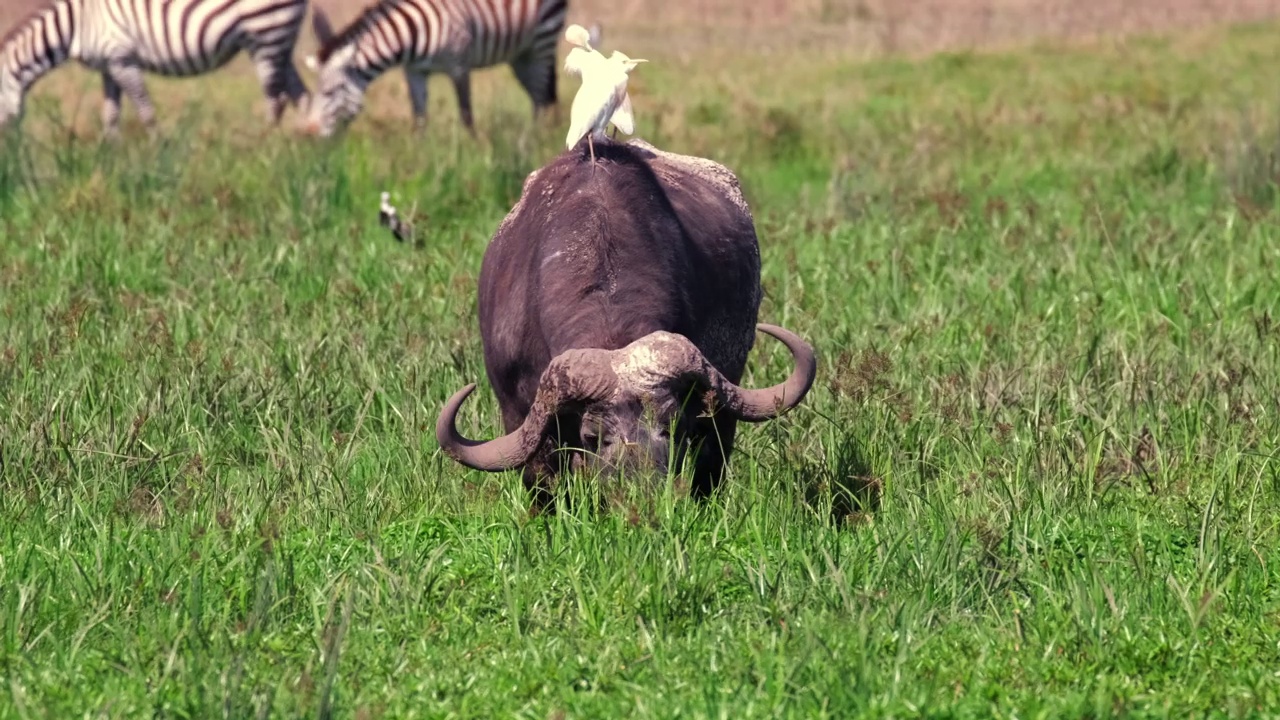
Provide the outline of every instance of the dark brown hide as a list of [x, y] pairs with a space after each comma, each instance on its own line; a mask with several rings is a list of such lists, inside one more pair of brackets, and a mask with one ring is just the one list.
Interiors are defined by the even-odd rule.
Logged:
[[[584, 141], [527, 178], [520, 201], [505, 219], [485, 252], [479, 282], [479, 313], [487, 374], [501, 407], [506, 432], [521, 426], [537, 394], [540, 378], [554, 356], [575, 348], [619, 349], [654, 331], [667, 331], [687, 337], [728, 381], [739, 383], [753, 342], [761, 294], [759, 249], [753, 221], [732, 174], [723, 167], [702, 159], [666, 154], [640, 142], [596, 142], [594, 167]], [[699, 496], [711, 491], [721, 478], [724, 462], [732, 448], [736, 419], [721, 416], [701, 420], [691, 431], [694, 440], [705, 439], [694, 469], [692, 491]], [[525, 467], [527, 484], [563, 468], [553, 464], [552, 450], [561, 445], [578, 447], [578, 418], [569, 411], [553, 422], [546, 443]]]

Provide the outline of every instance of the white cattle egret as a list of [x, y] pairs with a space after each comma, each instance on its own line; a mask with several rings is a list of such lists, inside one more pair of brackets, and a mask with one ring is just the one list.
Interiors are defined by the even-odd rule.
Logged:
[[591, 35], [589, 31], [581, 25], [575, 24], [571, 24], [565, 31], [564, 37], [567, 42], [574, 46], [591, 50]]
[[[585, 50], [582, 55], [575, 57], [573, 71], [582, 76], [582, 84], [572, 103], [571, 112], [571, 125], [566, 140], [566, 147], [572, 149], [585, 135], [588, 140], [590, 154], [594, 164], [594, 136], [604, 137], [604, 131], [611, 120], [619, 130], [630, 135], [634, 129], [634, 121], [627, 89], [629, 73], [640, 63], [648, 61], [643, 59], [632, 59], [617, 50], [607, 59], [592, 50]], [[568, 58], [565, 69], [570, 70]]]
[[581, 47], [573, 47], [566, 56], [564, 67], [567, 74], [581, 77], [584, 67], [597, 63], [608, 62], [601, 54], [594, 50]]
[[567, 55], [565, 60], [564, 69], [569, 75], [581, 76], [583, 67], [594, 62], [604, 61], [604, 57], [591, 47], [589, 31], [577, 24], [571, 24], [564, 33], [565, 41], [574, 46]]
[[[564, 68], [567, 74], [580, 77], [585, 66], [595, 63], [606, 63], [610, 61], [592, 46], [598, 43], [601, 31], [598, 22], [589, 30], [577, 24], [570, 25], [566, 30], [564, 35], [567, 42], [575, 46], [566, 56]], [[609, 121], [628, 136], [634, 132], [634, 121], [629, 94], [624, 94], [621, 104]], [[621, 54], [615, 52], [615, 56]], [[625, 54], [620, 57], [626, 58]]]

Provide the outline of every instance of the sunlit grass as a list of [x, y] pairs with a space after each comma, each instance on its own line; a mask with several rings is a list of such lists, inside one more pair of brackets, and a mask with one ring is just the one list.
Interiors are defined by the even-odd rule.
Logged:
[[[439, 453], [430, 432], [441, 403], [465, 382], [482, 382], [459, 422], [470, 435], [498, 432], [497, 406], [485, 385], [474, 288], [484, 247], [530, 171], [557, 152], [564, 134], [552, 120], [531, 126], [527, 101], [504, 69], [477, 80], [478, 142], [461, 133], [448, 84], [433, 83], [431, 127], [411, 134], [400, 79], [377, 84], [368, 111], [343, 140], [318, 144], [266, 129], [253, 80], [241, 71], [184, 83], [154, 83], [164, 129], [154, 141], [132, 126], [116, 146], [97, 143], [92, 77], [72, 69], [40, 86], [23, 137], [0, 156], [0, 616], [1, 716], [342, 716], [703, 717], [1266, 716], [1280, 705], [1280, 457], [1280, 282], [1274, 164], [1277, 118], [1267, 72], [1280, 58], [1273, 27], [1176, 40], [861, 64], [827, 54], [726, 64], [656, 61], [635, 76], [639, 135], [666, 148], [718, 158], [740, 174], [760, 230], [766, 294], [760, 317], [808, 336], [821, 352], [820, 378], [804, 406], [777, 422], [743, 428], [724, 492], [702, 505], [665, 490], [646, 504], [532, 517], [518, 476], [466, 472]], [[416, 211], [421, 248], [396, 243], [375, 221], [382, 189]], [[787, 373], [785, 350], [761, 340], [745, 382], [774, 383]], [[89, 90], [78, 115], [64, 98]]]

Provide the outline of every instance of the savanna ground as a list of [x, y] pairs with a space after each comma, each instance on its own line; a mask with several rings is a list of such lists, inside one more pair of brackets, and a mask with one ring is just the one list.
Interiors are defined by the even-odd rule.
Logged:
[[[497, 408], [484, 380], [474, 301], [480, 254], [529, 172], [558, 151], [562, 125], [530, 126], [526, 101], [506, 71], [482, 73], [475, 93], [481, 140], [462, 134], [448, 84], [433, 80], [432, 123], [422, 137], [409, 133], [402, 80], [376, 84], [367, 111], [342, 141], [318, 143], [267, 130], [247, 67], [184, 83], [151, 79], [164, 129], [151, 141], [133, 124], [117, 146], [97, 143], [97, 80], [71, 68], [38, 86], [21, 141], [4, 146], [0, 172], [0, 716], [675, 717], [1263, 717], [1280, 713], [1280, 301], [1276, 137], [1280, 25], [1265, 24], [1149, 38], [863, 62], [857, 49], [816, 42], [742, 53], [730, 33], [688, 44], [656, 32], [606, 29], [606, 43], [652, 59], [632, 80], [641, 137], [668, 149], [714, 157], [738, 171], [759, 224], [767, 295], [760, 316], [808, 336], [822, 353], [819, 380], [804, 405], [778, 422], [743, 428], [724, 492], [699, 506], [672, 489], [612, 512], [530, 516], [518, 475], [466, 472], [440, 454], [429, 431], [444, 399], [464, 382], [482, 383], [461, 420], [470, 435], [498, 432]], [[398, 244], [375, 222], [381, 189], [416, 211], [422, 247]], [[788, 370], [784, 350], [759, 339], [745, 382], [776, 383]]]

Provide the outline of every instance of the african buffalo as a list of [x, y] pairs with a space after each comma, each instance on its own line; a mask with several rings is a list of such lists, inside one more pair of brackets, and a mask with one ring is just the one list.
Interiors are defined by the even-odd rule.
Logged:
[[[462, 465], [490, 472], [523, 467], [527, 488], [544, 494], [557, 474], [573, 466], [615, 470], [624, 466], [666, 469], [670, 459], [678, 469], [689, 449], [697, 454], [690, 489], [695, 498], [708, 495], [722, 479], [739, 420], [760, 423], [797, 406], [813, 383], [817, 362], [811, 345], [785, 329], [756, 323], [761, 294], [759, 249], [752, 216], [733, 173], [715, 161], [663, 152], [642, 141], [596, 142], [594, 167], [584, 141], [527, 177], [520, 199], [501, 224], [484, 254], [479, 280], [479, 312], [486, 371], [501, 407], [506, 435], [486, 442], [463, 438], [455, 426], [457, 411], [476, 385], [467, 385], [445, 403], [435, 431], [441, 448]], [[762, 390], [738, 387], [757, 328], [787, 345], [795, 368], [786, 382]]]

